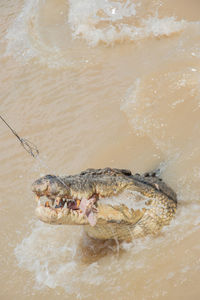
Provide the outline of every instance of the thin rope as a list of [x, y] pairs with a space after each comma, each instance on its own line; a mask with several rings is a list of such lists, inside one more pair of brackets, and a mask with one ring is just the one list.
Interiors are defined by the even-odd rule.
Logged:
[[4, 119], [0, 114], [1, 121], [2, 120], [11, 131], [16, 137], [20, 142], [22, 146], [31, 156], [35, 158], [39, 155], [39, 151], [36, 146], [37, 145], [35, 145], [27, 139], [21, 138], [17, 133]]

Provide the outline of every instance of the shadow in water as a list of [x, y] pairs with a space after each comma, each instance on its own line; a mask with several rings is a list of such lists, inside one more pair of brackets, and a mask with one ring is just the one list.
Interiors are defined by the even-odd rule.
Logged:
[[101, 240], [93, 239], [84, 234], [80, 240], [77, 249], [77, 254], [79, 258], [82, 263], [89, 264], [97, 261], [103, 257], [107, 256], [114, 255], [119, 257], [124, 251], [120, 246], [121, 243], [117, 240]]

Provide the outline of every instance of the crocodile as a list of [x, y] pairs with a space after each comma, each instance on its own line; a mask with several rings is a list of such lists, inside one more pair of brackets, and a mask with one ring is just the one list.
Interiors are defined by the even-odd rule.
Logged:
[[161, 230], [163, 226], [168, 225], [175, 214], [177, 206], [177, 197], [175, 192], [163, 182], [155, 172], [146, 173], [142, 175], [138, 174], [132, 174], [130, 170], [113, 168], [105, 168], [103, 169], [88, 169], [76, 175], [62, 176], [46, 175], [36, 180], [32, 185], [32, 191], [35, 193], [37, 202], [36, 215], [41, 221], [51, 224], [64, 225], [82, 225], [85, 231], [89, 237], [102, 240], [112, 239], [116, 239], [120, 241], [127, 241], [148, 235], [155, 235]]

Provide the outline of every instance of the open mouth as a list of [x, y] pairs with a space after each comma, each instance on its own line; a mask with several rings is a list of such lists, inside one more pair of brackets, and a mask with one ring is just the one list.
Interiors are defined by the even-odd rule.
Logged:
[[53, 209], [60, 209], [67, 208], [73, 210], [80, 210], [80, 206], [81, 200], [77, 199], [67, 199], [58, 197], [54, 199], [55, 198], [48, 197], [48, 200], [43, 199], [42, 200], [40, 196], [36, 196], [36, 200], [38, 205], [40, 206], [44, 206]]
[[48, 200], [41, 199], [41, 197], [40, 196], [36, 196], [36, 201], [37, 199], [38, 206], [42, 206], [49, 209], [57, 211], [61, 211], [66, 208], [70, 211], [75, 211], [81, 214], [85, 215], [85, 216], [88, 220], [91, 226], [95, 226], [97, 221], [97, 211], [98, 213], [97, 207], [97, 203], [98, 199], [95, 196], [88, 199], [84, 198], [80, 199], [69, 199], [57, 197], [56, 198], [50, 197], [47, 196]]

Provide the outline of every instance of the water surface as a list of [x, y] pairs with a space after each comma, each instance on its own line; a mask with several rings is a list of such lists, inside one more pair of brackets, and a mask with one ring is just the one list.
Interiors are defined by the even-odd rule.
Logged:
[[[64, 299], [134, 299], [141, 300], [152, 299], [167, 300], [171, 299], [198, 300], [200, 296], [199, 278], [200, 274], [200, 154], [200, 20], [199, 15], [200, 3], [194, 0], [188, 1], [182, 0], [172, 1], [124, 0], [108, 1], [54, 0], [42, 1], [36, 0], [12, 1], [0, 3], [0, 80], [1, 114], [19, 134], [36, 144], [40, 151], [40, 158], [35, 160], [24, 151], [20, 144], [4, 124], [0, 123], [0, 169], [0, 299], [57, 299], [59, 294]], [[92, 244], [85, 240], [81, 227], [65, 226], [56, 227], [40, 223], [34, 215], [35, 205], [30, 183], [40, 176], [47, 173], [63, 175], [76, 173], [88, 167], [98, 168], [107, 166], [131, 169], [133, 173], [160, 168], [162, 177], [177, 193], [179, 202], [176, 217], [156, 238], [149, 237], [120, 245], [116, 243]]]

